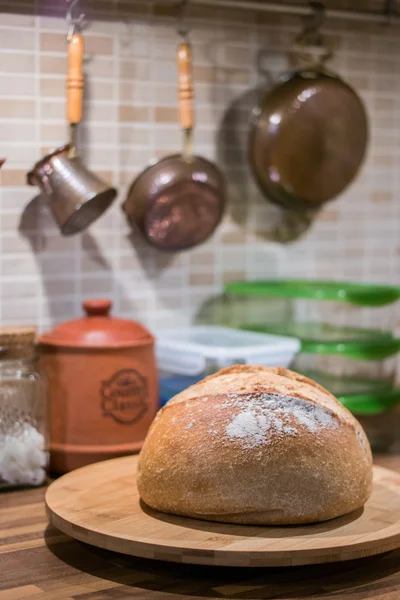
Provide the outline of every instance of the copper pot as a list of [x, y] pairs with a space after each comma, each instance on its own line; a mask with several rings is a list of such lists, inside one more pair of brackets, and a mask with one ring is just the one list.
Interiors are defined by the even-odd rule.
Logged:
[[139, 451], [158, 408], [158, 386], [153, 337], [145, 328], [138, 323], [109, 316], [111, 302], [107, 300], [87, 300], [83, 305], [86, 314], [84, 318], [66, 322], [39, 338], [40, 366], [48, 381], [50, 405], [50, 470], [57, 473], [63, 473], [90, 463]]

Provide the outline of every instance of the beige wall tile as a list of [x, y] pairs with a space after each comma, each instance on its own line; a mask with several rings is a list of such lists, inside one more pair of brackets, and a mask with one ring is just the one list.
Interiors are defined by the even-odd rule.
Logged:
[[26, 184], [26, 171], [22, 170], [11, 169], [4, 167], [3, 168], [0, 174], [0, 180], [2, 186], [22, 186]]
[[225, 53], [225, 64], [231, 66], [235, 68], [239, 68], [251, 66], [251, 53], [249, 48], [245, 47], [240, 47], [227, 45], [224, 49]]
[[3, 51], [5, 52], [0, 52], [0, 71], [10, 73], [23, 73], [27, 74], [33, 72], [35, 68], [35, 58], [33, 54], [29, 53], [13, 54], [7, 51]]
[[113, 282], [110, 278], [105, 280], [101, 278], [86, 278], [82, 280], [81, 287], [83, 293], [86, 294], [95, 296], [105, 294], [112, 294], [114, 287]]
[[64, 78], [54, 79], [56, 78], [41, 78], [40, 83], [40, 93], [42, 98], [47, 97], [65, 97], [66, 92], [65, 87], [66, 83]]
[[150, 85], [146, 82], [129, 82], [123, 81], [119, 83], [119, 99], [122, 104], [135, 104], [139, 105], [148, 104], [152, 104], [157, 96], [154, 91], [152, 85]]
[[66, 109], [65, 104], [65, 100], [60, 98], [60, 99], [50, 101], [46, 99], [41, 99], [40, 105], [42, 120], [50, 119], [52, 120], [57, 119], [61, 120], [67, 118], [65, 117]]
[[97, 55], [93, 55], [85, 64], [85, 77], [89, 77], [114, 78], [115, 72], [116, 71], [113, 57], [105, 57]]
[[27, 251], [25, 254], [9, 256], [2, 255], [0, 261], [0, 270], [2, 277], [7, 276], [23, 276], [27, 275], [32, 276], [37, 276], [39, 272], [39, 268], [36, 260], [33, 254]]
[[144, 106], [137, 106], [121, 105], [119, 108], [119, 121], [130, 121], [145, 122], [149, 121], [150, 117], [150, 111], [148, 107]]
[[[35, 17], [31, 14], [23, 14], [22, 11], [19, 15], [16, 10], [15, 13], [8, 13], [2, 12], [1, 25], [3, 27], [31, 28], [35, 26]], [[34, 0], [28, 0], [25, 4], [25, 8], [34, 7]], [[9, 0], [7, 3], [3, 1], [3, 5], [6, 5], [11, 8], [16, 4], [13, 0]]]
[[34, 278], [30, 280], [18, 281], [13, 281], [13, 280], [5, 282], [2, 286], [2, 297], [5, 299], [10, 299], [13, 301], [20, 299], [30, 299], [34, 302], [36, 301], [37, 295], [40, 290], [38, 289], [38, 285]]
[[23, 30], [19, 35], [16, 30], [12, 28], [5, 28], [1, 28], [0, 35], [0, 50], [20, 50], [33, 51], [35, 44], [35, 36], [34, 31], [28, 30]]
[[223, 275], [223, 282], [226, 283], [238, 281], [242, 281], [246, 279], [246, 273], [243, 271], [235, 271], [229, 272], [231, 271], [225, 271]]
[[119, 127], [119, 139], [121, 143], [125, 143], [141, 145], [145, 145], [149, 144], [150, 138], [150, 133], [148, 128], [136, 127], [127, 123], [125, 123]]
[[383, 97], [379, 97], [379, 96], [374, 99], [374, 108], [378, 109], [379, 110], [390, 110], [394, 108], [395, 108], [395, 101], [391, 98]]
[[149, 65], [148, 61], [128, 60], [122, 60], [120, 63], [120, 79], [127, 79], [133, 81], [139, 80], [143, 80], [147, 81], [149, 78]]
[[176, 123], [178, 119], [178, 109], [176, 108], [161, 106], [156, 106], [155, 109], [155, 118], [156, 122], [172, 122]]
[[17, 231], [12, 231], [11, 233], [7, 232], [3, 232], [1, 236], [0, 243], [1, 252], [4, 254], [12, 254], [19, 253], [24, 254], [31, 251], [32, 247], [30, 240], [27, 236], [25, 237]]
[[318, 215], [317, 218], [319, 221], [326, 222], [337, 222], [339, 219], [339, 214], [337, 210], [333, 208], [329, 207], [324, 207]]
[[240, 244], [245, 243], [246, 239], [246, 236], [244, 231], [239, 230], [237, 231], [222, 232], [222, 242], [225, 244]]
[[112, 55], [114, 48], [114, 42], [113, 38], [108, 37], [94, 36], [85, 36], [86, 52], [89, 54]]
[[65, 53], [67, 48], [66, 43], [66, 38], [65, 33], [60, 33], [42, 32], [40, 35], [40, 50], [47, 52], [60, 52]]
[[61, 144], [68, 139], [69, 135], [68, 123], [58, 125], [52, 124], [45, 124], [41, 126], [40, 131], [40, 135], [43, 142], [49, 142], [57, 144]]
[[202, 286], [213, 285], [214, 283], [214, 274], [212, 273], [191, 273], [189, 279], [191, 285], [196, 286]]
[[14, 298], [11, 300], [5, 300], [2, 304], [2, 320], [8, 324], [15, 324], [26, 323], [28, 321], [33, 324], [37, 322], [38, 314], [38, 308], [36, 299], [22, 299]]
[[88, 98], [88, 102], [93, 102], [97, 100], [112, 100], [115, 96], [115, 86], [106, 81], [100, 81], [93, 79], [87, 79], [85, 87], [85, 94]]
[[210, 252], [198, 252], [190, 254], [190, 266], [205, 266], [209, 267], [214, 265], [215, 259], [214, 254]]
[[0, 99], [0, 114], [2, 118], [31, 118], [35, 117], [35, 100], [9, 99]]
[[73, 252], [78, 249], [78, 239], [76, 236], [66, 237], [62, 235], [58, 232], [53, 235], [47, 235], [44, 237], [42, 250], [46, 252]]
[[193, 77], [195, 82], [205, 82], [210, 83], [215, 81], [216, 77], [216, 70], [214, 67], [210, 66], [198, 65], [194, 65], [193, 70]]
[[3, 96], [32, 96], [35, 92], [35, 80], [33, 76], [29, 75], [12, 75], [9, 74], [5, 75], [0, 75], [0, 94]]
[[75, 307], [75, 303], [73, 299], [57, 298], [50, 298], [44, 305], [42, 310], [43, 310], [44, 317], [49, 316], [51, 317], [53, 321], [59, 322], [67, 319], [74, 314]]
[[386, 190], [376, 190], [371, 193], [371, 199], [373, 203], [390, 202], [393, 198], [393, 196], [391, 192]]
[[106, 104], [95, 103], [94, 101], [90, 101], [86, 102], [84, 97], [84, 121], [99, 121], [106, 122], [117, 123], [118, 117], [118, 109], [116, 104], [104, 103]]
[[42, 74], [53, 74], [60, 75], [66, 73], [67, 65], [67, 60], [65, 56], [40, 55], [40, 70]]
[[47, 279], [45, 283], [45, 289], [46, 293], [50, 296], [61, 296], [74, 294], [77, 287], [78, 283], [76, 278], [67, 277], [63, 279], [59, 278]]
[[392, 156], [388, 155], [377, 155], [374, 160], [374, 164], [380, 166], [392, 166], [395, 160]]

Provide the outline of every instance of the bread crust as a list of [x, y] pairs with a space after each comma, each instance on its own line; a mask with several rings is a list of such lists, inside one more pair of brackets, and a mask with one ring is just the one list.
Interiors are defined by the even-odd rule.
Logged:
[[270, 525], [311, 523], [334, 518], [362, 507], [372, 491], [372, 457], [368, 441], [360, 424], [331, 393], [310, 379], [281, 367], [270, 368], [245, 365], [234, 365], [207, 378], [174, 397], [157, 415], [150, 429], [140, 454], [137, 484], [142, 500], [155, 510], [201, 519], [232, 523]]

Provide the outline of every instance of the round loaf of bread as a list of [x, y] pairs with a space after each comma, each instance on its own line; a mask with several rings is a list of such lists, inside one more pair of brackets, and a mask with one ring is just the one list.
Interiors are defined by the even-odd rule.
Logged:
[[159, 511], [201, 519], [230, 523], [270, 525], [311, 523], [331, 519], [361, 508], [371, 494], [372, 478], [372, 460], [370, 447], [362, 427], [347, 409], [326, 390], [311, 380], [283, 368], [270, 368], [237, 365], [218, 372], [177, 395], [159, 412], [150, 429], [140, 454], [137, 485], [141, 498], [150, 507]]

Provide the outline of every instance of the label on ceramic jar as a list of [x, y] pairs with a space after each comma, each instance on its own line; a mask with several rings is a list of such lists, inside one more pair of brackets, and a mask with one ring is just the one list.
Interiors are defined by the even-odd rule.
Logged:
[[147, 384], [147, 379], [134, 369], [123, 369], [118, 371], [108, 380], [102, 382], [101, 391], [101, 405], [104, 416], [110, 416], [119, 423], [126, 424], [131, 424], [141, 419], [148, 407], [147, 404], [148, 391]]

